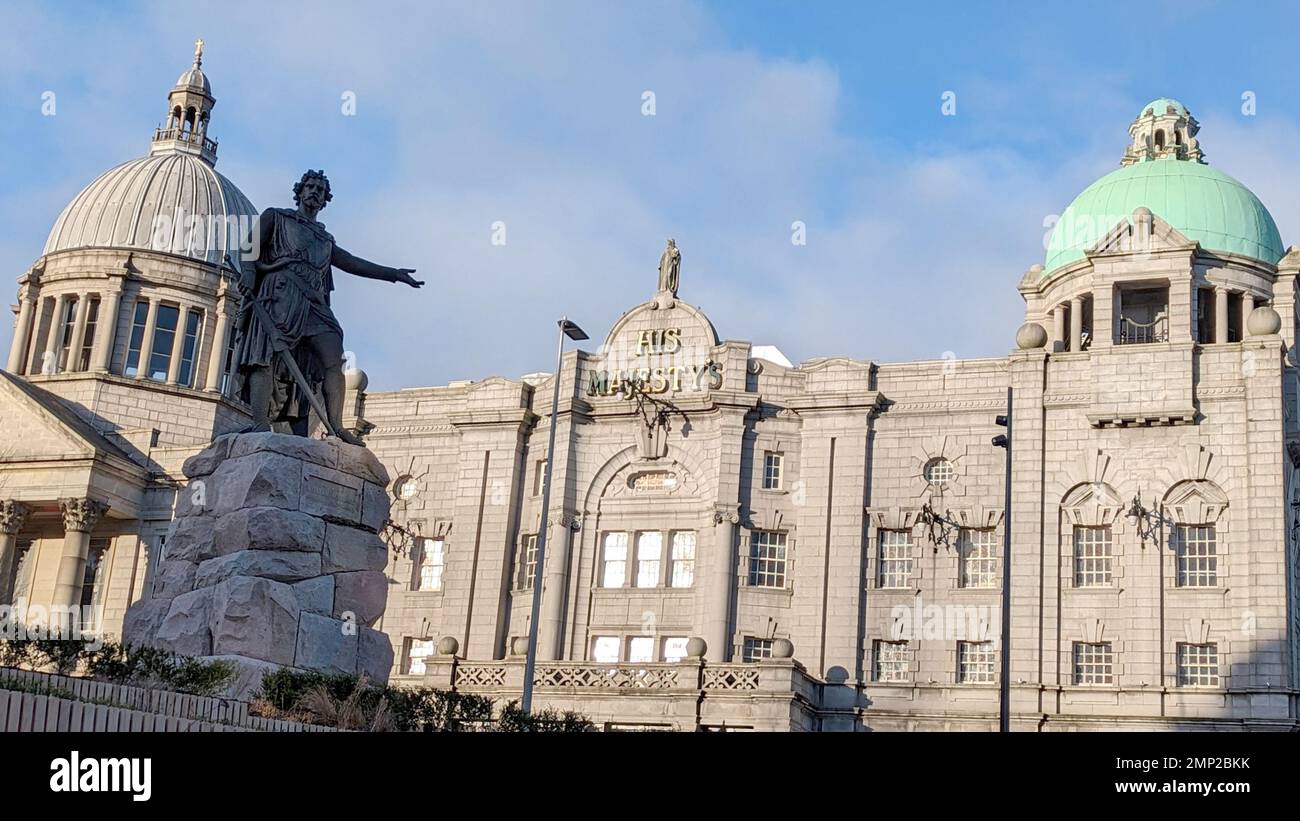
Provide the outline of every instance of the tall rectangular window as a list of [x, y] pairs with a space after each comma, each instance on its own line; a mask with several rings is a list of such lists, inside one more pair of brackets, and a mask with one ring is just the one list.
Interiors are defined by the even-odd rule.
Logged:
[[873, 656], [874, 667], [873, 674], [875, 681], [885, 683], [909, 682], [911, 655], [908, 641], [874, 641]]
[[175, 335], [178, 331], [179, 310], [177, 306], [163, 304], [158, 307], [153, 338], [153, 346], [147, 373], [148, 378], [159, 381], [165, 381], [169, 371]]
[[84, 372], [89, 370], [93, 353], [94, 342], [97, 329], [100, 304], [100, 298], [88, 298], [86, 309], [88, 313], [82, 347], [75, 358], [73, 369]]
[[1217, 644], [1213, 643], [1204, 644], [1178, 643], [1176, 647], [1177, 670], [1176, 675], [1177, 685], [1181, 687], [1219, 687], [1219, 662]]
[[64, 302], [62, 315], [58, 318], [58, 351], [57, 366], [60, 371], [70, 370], [74, 359], [70, 351], [78, 308], [81, 304], [81, 298], [70, 298]]
[[426, 659], [434, 654], [434, 640], [411, 639], [406, 640], [404, 672], [409, 675], [424, 675], [426, 671]]
[[1112, 582], [1112, 557], [1111, 530], [1109, 526], [1095, 527], [1075, 526], [1073, 531], [1074, 553], [1074, 587], [1110, 587]]
[[765, 638], [745, 637], [743, 642], [742, 657], [743, 662], [750, 663], [772, 658], [773, 652], [773, 640]]
[[656, 531], [642, 532], [637, 535], [637, 551], [636, 560], [637, 572], [635, 582], [635, 587], [654, 587], [658, 585], [660, 572], [663, 544], [663, 533]]
[[139, 362], [147, 320], [149, 304], [146, 300], [141, 299], [136, 301], [133, 311], [131, 332], [129, 337], [127, 354], [122, 374], [129, 376], [136, 376], [139, 372]]
[[616, 636], [594, 636], [592, 647], [592, 660], [597, 663], [613, 664], [620, 662], [620, 639]]
[[543, 459], [536, 461], [535, 466], [532, 496], [541, 496], [544, 489], [544, 483], [547, 460]]
[[905, 530], [879, 530], [878, 535], [878, 584], [880, 588], [890, 588], [899, 589], [909, 587], [912, 563], [910, 532]]
[[995, 674], [996, 651], [992, 642], [970, 642], [960, 641], [958, 645], [958, 683], [995, 683]]
[[603, 565], [601, 583], [601, 587], [612, 588], [621, 587], [625, 585], [628, 547], [628, 534], [624, 532], [613, 532], [605, 534], [603, 550]]
[[672, 534], [672, 543], [670, 585], [675, 588], [684, 588], [693, 586], [696, 551], [696, 534], [692, 531], [679, 531]]
[[762, 487], [767, 490], [778, 490], [782, 488], [783, 470], [783, 453], [767, 451], [764, 455], [763, 482]]
[[518, 585], [519, 589], [532, 589], [537, 566], [537, 535], [531, 534], [523, 537], [521, 545], [521, 560], [519, 581]]
[[1075, 685], [1108, 685], [1113, 683], [1113, 657], [1112, 644], [1108, 642], [1096, 643], [1074, 642], [1073, 647], [1073, 680]]
[[749, 585], [758, 587], [784, 588], [786, 583], [787, 559], [787, 534], [783, 532], [754, 530], [750, 542]]
[[199, 342], [199, 338], [202, 322], [202, 312], [195, 310], [190, 310], [187, 314], [184, 339], [182, 345], [182, 356], [178, 376], [178, 384], [188, 387], [193, 387], [193, 382], [195, 358]]
[[651, 663], [655, 661], [655, 645], [656, 641], [653, 636], [637, 636], [629, 638], [628, 643], [627, 661], [633, 663]]
[[231, 383], [235, 365], [234, 361], [237, 343], [237, 333], [232, 327], [227, 334], [227, 345], [224, 357], [220, 388], [222, 395], [228, 396], [232, 387]]
[[959, 588], [994, 588], [998, 586], [998, 556], [996, 534], [994, 530], [986, 529], [971, 529], [963, 528], [960, 533], [959, 544], [960, 553]]
[[1213, 587], [1217, 585], [1217, 550], [1216, 527], [1212, 525], [1177, 525], [1174, 529], [1173, 536], [1176, 565], [1176, 585], [1182, 587]]
[[443, 584], [443, 575], [445, 564], [444, 541], [440, 539], [426, 539], [420, 540], [420, 544], [415, 583], [414, 589], [418, 591], [435, 591], [442, 590]]

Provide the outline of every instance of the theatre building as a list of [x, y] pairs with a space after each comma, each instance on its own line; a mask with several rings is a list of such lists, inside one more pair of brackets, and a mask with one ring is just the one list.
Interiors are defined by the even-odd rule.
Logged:
[[[1176, 100], [1160, 99], [1143, 108], [1129, 129], [1118, 169], [1089, 185], [1061, 215], [1044, 262], [996, 287], [1017, 287], [1025, 303], [1024, 325], [1008, 329], [1005, 357], [882, 364], [866, 350], [792, 364], [777, 350], [723, 335], [687, 297], [701, 270], [645, 282], [646, 301], [627, 310], [603, 338], [566, 351], [560, 372], [369, 393], [362, 373], [350, 372], [349, 420], [393, 475], [389, 608], [379, 625], [396, 647], [394, 681], [517, 698], [531, 623], [538, 623], [535, 704], [581, 711], [609, 729], [988, 730], [997, 728], [1002, 653], [1009, 654], [1012, 729], [1297, 729], [1296, 464], [1300, 456], [1294, 347], [1300, 250], [1286, 250], [1269, 212], [1247, 188], [1205, 162], [1194, 117]], [[67, 206], [34, 266], [20, 277], [13, 346], [0, 385], [0, 598], [41, 604], [96, 603], [111, 634], [129, 602], [151, 594], [184, 458], [248, 419], [227, 385], [237, 295], [220, 262], [240, 240], [235, 229], [211, 243], [159, 249], [146, 226], [178, 203], [207, 210], [233, 227], [256, 210], [215, 168], [216, 144], [206, 134], [214, 99], [197, 60], [176, 85], [149, 155], [109, 171]], [[532, 606], [541, 534], [546, 533], [539, 610]], [[1010, 646], [1000, 641], [1003, 596], [1010, 595]], [[1009, 415], [1011, 456], [992, 441]], [[549, 510], [541, 509], [547, 469], [552, 477]], [[1009, 532], [1011, 589], [1002, 589]]]

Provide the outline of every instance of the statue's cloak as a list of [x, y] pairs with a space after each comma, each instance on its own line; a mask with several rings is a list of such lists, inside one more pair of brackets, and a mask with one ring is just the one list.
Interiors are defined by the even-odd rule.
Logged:
[[[275, 352], [280, 349], [289, 350], [315, 392], [324, 380], [324, 368], [304, 340], [330, 332], [342, 338], [342, 330], [329, 304], [333, 288], [332, 263], [334, 240], [321, 223], [308, 219], [293, 209], [272, 209], [265, 211], [260, 220], [272, 220], [271, 228], [262, 232], [252, 291], [275, 327], [268, 330], [248, 305], [240, 311], [236, 369], [243, 378], [254, 368], [273, 367], [275, 387], [269, 417], [273, 423], [288, 423], [295, 432], [305, 434], [310, 405]], [[246, 377], [236, 393], [247, 401]]]

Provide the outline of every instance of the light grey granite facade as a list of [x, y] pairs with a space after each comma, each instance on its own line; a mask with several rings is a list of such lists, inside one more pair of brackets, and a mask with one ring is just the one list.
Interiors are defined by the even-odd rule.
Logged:
[[[346, 420], [389, 471], [393, 523], [386, 612], [373, 626], [393, 641], [393, 679], [508, 697], [519, 692], [530, 619], [540, 626], [536, 705], [578, 709], [611, 728], [838, 730], [987, 730], [997, 728], [1001, 596], [1009, 591], [1013, 729], [1296, 729], [1300, 605], [1296, 597], [1297, 323], [1295, 296], [1300, 250], [1283, 251], [1270, 216], [1243, 186], [1203, 164], [1196, 123], [1179, 103], [1157, 100], [1134, 121], [1120, 171], [1097, 182], [1063, 214], [1046, 261], [1020, 278], [1026, 325], [1007, 329], [1005, 358], [899, 363], [831, 357], [789, 365], [778, 353], [719, 336], [703, 310], [683, 301], [696, 274], [667, 252], [659, 279], [592, 350], [567, 352], [561, 373], [367, 393], [364, 374], [350, 373]], [[39, 605], [99, 604], [101, 630], [118, 633], [126, 606], [170, 585], [163, 542], [183, 480], [181, 462], [248, 419], [225, 390], [234, 288], [205, 254], [160, 252], [127, 241], [52, 248], [20, 280], [15, 339], [0, 392], [0, 594]], [[553, 481], [540, 613], [531, 613], [530, 554], [541, 520], [542, 465], [551, 461]], [[1003, 592], [1005, 452], [990, 442], [1011, 414], [1011, 590]], [[171, 335], [172, 355], [150, 363], [161, 307], [196, 312], [197, 333]], [[215, 147], [172, 146], [185, 130], [160, 135], [155, 157], [185, 148], [185, 162], [215, 162]], [[98, 296], [93, 337], [79, 308]], [[545, 452], [550, 424], [558, 425], [556, 453]], [[65, 218], [58, 236], [78, 235]]]

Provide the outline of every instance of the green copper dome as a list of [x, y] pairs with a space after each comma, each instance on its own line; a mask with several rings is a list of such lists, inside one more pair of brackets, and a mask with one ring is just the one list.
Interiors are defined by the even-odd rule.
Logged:
[[1188, 112], [1185, 106], [1180, 102], [1174, 99], [1162, 97], [1152, 101], [1142, 108], [1141, 112], [1143, 116], [1149, 110], [1157, 117], [1166, 115], [1169, 108], [1172, 107], [1176, 115], [1186, 117], [1188, 116]]
[[1123, 219], [1130, 217], [1136, 208], [1143, 206], [1207, 250], [1236, 253], [1273, 264], [1284, 256], [1284, 248], [1275, 221], [1257, 197], [1243, 185], [1227, 175], [1199, 162], [1167, 158], [1137, 162], [1106, 175], [1085, 189], [1063, 213], [1052, 234], [1045, 261], [1045, 274], [1079, 259]]

